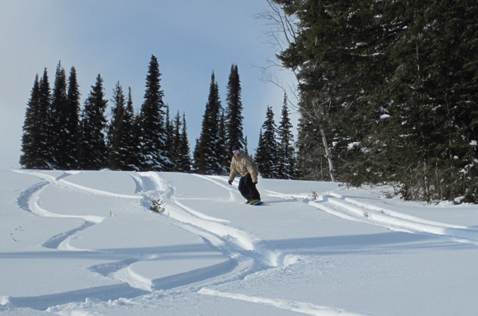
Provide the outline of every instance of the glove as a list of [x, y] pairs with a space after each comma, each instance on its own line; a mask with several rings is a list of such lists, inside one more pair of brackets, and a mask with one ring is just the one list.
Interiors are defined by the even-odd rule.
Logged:
[[232, 185], [232, 180], [228, 180], [228, 184], [231, 185]]

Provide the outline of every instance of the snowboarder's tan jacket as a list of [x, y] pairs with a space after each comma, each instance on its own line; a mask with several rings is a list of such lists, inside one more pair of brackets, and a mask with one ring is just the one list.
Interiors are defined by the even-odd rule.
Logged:
[[230, 168], [229, 180], [233, 181], [238, 173], [242, 176], [246, 176], [249, 172], [253, 183], [258, 183], [258, 174], [259, 172], [257, 164], [254, 162], [250, 156], [243, 152], [237, 157], [235, 156], [232, 157]]

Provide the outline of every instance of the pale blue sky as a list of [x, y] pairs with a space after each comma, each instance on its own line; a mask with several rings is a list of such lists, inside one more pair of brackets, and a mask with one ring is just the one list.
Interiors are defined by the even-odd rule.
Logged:
[[[135, 106], [139, 108], [143, 100], [145, 80], [151, 55], [155, 55], [159, 62], [165, 103], [170, 104], [172, 116], [179, 110], [186, 113], [191, 151], [198, 137], [207, 100], [211, 75], [214, 70], [219, 87], [222, 104], [226, 106], [227, 81], [232, 63], [238, 65], [242, 88], [244, 131], [249, 141], [249, 151], [254, 152], [257, 145], [260, 128], [265, 118], [267, 105], [274, 107], [276, 123], [279, 122], [283, 96], [282, 90], [271, 83], [263, 82], [262, 69], [277, 51], [268, 43], [266, 22], [253, 16], [269, 7], [265, 0], [48, 0], [0, 0], [0, 106], [2, 115], [0, 119], [0, 168], [19, 168], [22, 129], [26, 106], [36, 74], [42, 75], [44, 67], [48, 69], [50, 82], [53, 87], [56, 66], [60, 60], [68, 75], [72, 65], [76, 68], [82, 96], [82, 106], [98, 73], [103, 77], [106, 95], [110, 100], [115, 83], [119, 80], [125, 92], [131, 86]], [[283, 72], [279, 72], [279, 76], [288, 76]]]

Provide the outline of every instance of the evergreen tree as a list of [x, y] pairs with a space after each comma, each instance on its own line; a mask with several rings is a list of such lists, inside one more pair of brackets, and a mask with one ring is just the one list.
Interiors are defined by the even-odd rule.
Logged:
[[111, 109], [111, 119], [107, 131], [108, 164], [108, 167], [113, 170], [122, 170], [124, 166], [124, 158], [121, 152], [125, 145], [124, 142], [125, 139], [124, 120], [126, 104], [126, 99], [124, 95], [123, 90], [119, 82], [118, 81], [113, 91], [113, 96], [112, 100], [113, 105]]
[[295, 151], [293, 143], [292, 124], [289, 117], [289, 111], [287, 107], [287, 97], [285, 94], [282, 110], [281, 120], [279, 126], [277, 130], [278, 141], [277, 152], [276, 173], [276, 177], [280, 179], [291, 179], [295, 177], [295, 170], [296, 166], [295, 159]]
[[38, 114], [38, 136], [40, 140], [39, 145], [37, 149], [38, 160], [39, 164], [36, 168], [43, 169], [54, 169], [54, 160], [52, 156], [51, 147], [50, 148], [51, 141], [49, 140], [51, 136], [50, 128], [51, 100], [51, 92], [47, 70], [45, 67], [43, 75], [39, 83], [40, 91], [39, 100], [39, 104], [40, 108]]
[[47, 146], [52, 158], [52, 167], [55, 168], [66, 169], [66, 155], [65, 151], [68, 139], [64, 136], [67, 134], [66, 129], [66, 110], [68, 106], [67, 88], [66, 73], [60, 62], [57, 67], [49, 114], [48, 130], [49, 132], [48, 142]]
[[172, 171], [180, 171], [181, 158], [182, 158], [180, 153], [181, 149], [181, 124], [182, 126], [180, 113], [179, 110], [174, 118], [171, 122], [171, 138], [170, 142], [171, 142], [170, 150], [172, 159], [171, 158], [172, 164]]
[[121, 170], [140, 170], [139, 145], [140, 131], [139, 120], [135, 114], [133, 104], [131, 88], [129, 88], [127, 105], [124, 113], [122, 125], [123, 132], [122, 134], [123, 138], [120, 142], [119, 150], [123, 165], [121, 166]]
[[220, 174], [222, 171], [222, 154], [221, 143], [222, 141], [220, 131], [221, 103], [219, 97], [219, 91], [217, 82], [215, 80], [214, 72], [211, 77], [210, 91], [202, 124], [202, 129], [201, 134], [194, 152], [195, 160], [195, 171], [202, 174]]
[[67, 104], [64, 115], [65, 118], [62, 136], [65, 140], [63, 150], [64, 150], [63, 157], [64, 169], [79, 169], [78, 138], [79, 119], [80, 107], [80, 96], [79, 87], [77, 79], [76, 69], [73, 66], [70, 71], [70, 75], [68, 81]]
[[44, 168], [44, 165], [38, 154], [38, 148], [40, 148], [42, 144], [41, 133], [41, 120], [40, 89], [39, 77], [36, 75], [30, 98], [27, 105], [23, 129], [22, 142], [22, 151], [23, 153], [20, 158], [20, 163], [22, 168], [31, 169], [37, 169]]
[[173, 171], [176, 167], [174, 162], [176, 158], [175, 156], [177, 148], [175, 147], [174, 138], [175, 137], [174, 128], [175, 128], [174, 123], [170, 118], [170, 107], [167, 105], [165, 106], [166, 110], [165, 124], [166, 136], [164, 156], [167, 158], [167, 163], [165, 164], [164, 171]]
[[297, 167], [298, 177], [305, 180], [329, 180], [327, 169], [327, 161], [325, 157], [325, 152], [321, 140], [321, 134], [314, 120], [307, 115], [303, 115], [299, 118], [298, 135], [297, 146], [298, 150]]
[[241, 85], [237, 65], [232, 65], [227, 86], [227, 103], [225, 124], [226, 138], [226, 148], [229, 153], [233, 145], [238, 145], [244, 149], [245, 142], [243, 134], [243, 122], [242, 109], [243, 109], [241, 97]]
[[258, 144], [254, 158], [255, 161], [259, 168], [259, 171], [262, 173], [261, 165], [262, 167], [265, 163], [265, 153], [266, 155], [264, 144], [264, 139], [262, 129], [261, 127], [260, 132]]
[[193, 172], [196, 173], [202, 173], [200, 172], [199, 171], [199, 167], [203, 167], [201, 165], [201, 154], [200, 141], [198, 137], [196, 140], [194, 149], [193, 154]]
[[153, 55], [150, 62], [148, 73], [146, 80], [146, 90], [144, 98], [144, 102], [141, 108], [140, 116], [141, 136], [140, 140], [141, 148], [141, 169], [159, 171], [165, 170], [170, 162], [166, 154], [166, 132], [164, 114], [163, 92], [160, 85], [160, 78], [161, 74], [159, 70], [159, 64], [156, 57]]
[[259, 144], [256, 153], [255, 160], [263, 177], [266, 178], [275, 178], [277, 175], [276, 165], [277, 159], [277, 151], [276, 130], [276, 126], [274, 120], [274, 114], [271, 106], [267, 107], [266, 119], [263, 124], [260, 135]]
[[225, 114], [222, 108], [219, 120], [218, 141], [218, 158], [220, 162], [221, 169], [220, 174], [226, 175], [229, 173], [230, 159], [230, 154], [232, 147], [227, 147], [226, 128], [226, 121]]
[[80, 145], [80, 165], [82, 169], [89, 170], [98, 170], [107, 167], [107, 149], [105, 139], [105, 130], [107, 126], [107, 121], [105, 117], [105, 112], [108, 101], [105, 99], [102, 76], [98, 75], [94, 86], [92, 86], [90, 93], [85, 103], [80, 124], [80, 133], [81, 137], [79, 145]]
[[183, 114], [182, 127], [182, 131], [180, 136], [179, 147], [179, 154], [180, 158], [178, 162], [178, 171], [185, 172], [191, 172], [191, 163], [190, 150], [187, 131], [186, 120], [185, 114]]

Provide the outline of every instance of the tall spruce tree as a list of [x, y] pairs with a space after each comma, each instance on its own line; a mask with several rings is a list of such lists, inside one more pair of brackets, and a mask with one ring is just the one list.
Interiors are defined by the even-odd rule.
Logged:
[[64, 111], [64, 124], [62, 136], [64, 139], [64, 147], [61, 149], [65, 151], [63, 158], [63, 165], [65, 169], [79, 169], [78, 134], [79, 125], [80, 103], [80, 94], [76, 71], [76, 69], [72, 66], [68, 80], [67, 105]]
[[174, 146], [174, 123], [170, 116], [170, 109], [169, 105], [165, 105], [166, 110], [165, 123], [166, 136], [164, 155], [167, 159], [167, 163], [165, 164], [164, 171], [171, 171], [175, 170], [175, 162], [176, 156], [175, 158], [176, 149]]
[[258, 147], [256, 151], [255, 160], [258, 165], [261, 175], [265, 178], [275, 178], [277, 175], [276, 163], [277, 161], [277, 150], [276, 129], [276, 125], [274, 121], [274, 114], [271, 106], [267, 107], [266, 119], [263, 124], [260, 135]]
[[37, 73], [34, 83], [29, 101], [28, 101], [23, 128], [22, 143], [22, 151], [23, 153], [20, 158], [20, 163], [22, 168], [31, 169], [37, 169], [44, 168], [44, 165], [38, 154], [38, 148], [40, 148], [42, 144], [41, 125], [41, 120], [40, 89], [39, 77]]
[[166, 135], [164, 105], [163, 98], [164, 92], [161, 90], [159, 64], [157, 58], [153, 55], [150, 62], [148, 72], [146, 79], [146, 89], [143, 103], [141, 109], [140, 116], [141, 136], [140, 140], [141, 150], [141, 170], [147, 170], [160, 171], [165, 170], [170, 162], [166, 154]]
[[291, 179], [295, 177], [296, 172], [295, 151], [292, 130], [293, 127], [289, 117], [289, 110], [287, 106], [287, 97], [288, 96], [284, 95], [284, 102], [282, 107], [281, 120], [279, 126], [277, 130], [278, 142], [277, 151], [276, 174], [276, 178], [283, 179]]
[[107, 120], [105, 116], [105, 112], [108, 102], [105, 98], [102, 77], [98, 74], [95, 85], [91, 87], [91, 90], [89, 95], [85, 102], [80, 124], [80, 165], [82, 169], [89, 170], [98, 170], [107, 167], [107, 148], [105, 138], [105, 132], [107, 125]]
[[180, 167], [181, 156], [180, 152], [181, 144], [181, 124], [182, 126], [180, 112], [178, 111], [174, 118], [171, 122], [171, 146], [170, 150], [172, 159], [172, 171], [179, 171]]
[[46, 68], [45, 68], [42, 76], [39, 83], [40, 88], [39, 103], [40, 108], [38, 114], [38, 135], [41, 140], [37, 149], [38, 160], [40, 163], [37, 168], [42, 169], [54, 169], [54, 160], [52, 156], [51, 147], [51, 141], [49, 140], [51, 136], [50, 128], [51, 100], [51, 91], [49, 81], [48, 73]]
[[186, 118], [185, 114], [183, 112], [182, 125], [182, 129], [180, 137], [179, 148], [179, 154], [180, 158], [178, 162], [178, 171], [185, 172], [191, 172], [191, 163], [190, 150], [187, 131]]
[[139, 147], [140, 128], [138, 120], [135, 114], [133, 103], [131, 88], [129, 88], [127, 103], [124, 113], [123, 118], [122, 127], [123, 131], [121, 140], [120, 141], [119, 151], [122, 158], [122, 163], [121, 170], [140, 170]]
[[51, 154], [52, 160], [52, 168], [66, 169], [66, 154], [65, 150], [67, 147], [68, 138], [64, 137], [67, 134], [66, 129], [66, 110], [68, 106], [67, 87], [66, 74], [64, 69], [59, 61], [56, 71], [54, 86], [52, 93], [52, 99], [49, 114], [49, 126], [48, 149]]
[[241, 87], [239, 74], [237, 65], [233, 65], [232, 64], [227, 87], [227, 103], [225, 124], [226, 138], [226, 142], [225, 147], [229, 153], [233, 145], [238, 145], [242, 148], [246, 147], [243, 132], [243, 120], [242, 111], [243, 109], [241, 97]]
[[194, 173], [201, 173], [199, 170], [200, 167], [202, 167], [201, 164], [201, 155], [200, 140], [199, 138], [196, 138], [195, 144], [193, 152], [193, 164], [192, 168]]
[[230, 159], [230, 153], [232, 147], [228, 147], [227, 143], [226, 128], [226, 121], [225, 112], [223, 108], [221, 110], [219, 121], [218, 140], [218, 158], [220, 162], [221, 169], [220, 174], [225, 175], [229, 173]]
[[296, 146], [298, 150], [297, 163], [297, 167], [298, 177], [305, 180], [319, 180], [324, 181], [330, 179], [328, 172], [326, 155], [321, 140], [321, 133], [315, 121], [307, 115], [301, 115], [299, 119], [298, 130], [298, 138]]
[[195, 171], [202, 174], [219, 174], [223, 171], [222, 162], [221, 137], [219, 128], [220, 126], [221, 110], [222, 108], [219, 96], [219, 89], [213, 71], [211, 78], [210, 90], [208, 100], [203, 118], [201, 135], [197, 143], [194, 154], [195, 162]]
[[124, 120], [126, 104], [126, 99], [122, 87], [118, 81], [113, 91], [112, 101], [113, 105], [111, 108], [111, 119], [107, 131], [108, 164], [108, 168], [115, 170], [122, 170], [124, 166], [124, 159], [121, 152], [125, 145], [124, 143], [125, 135], [124, 124]]

